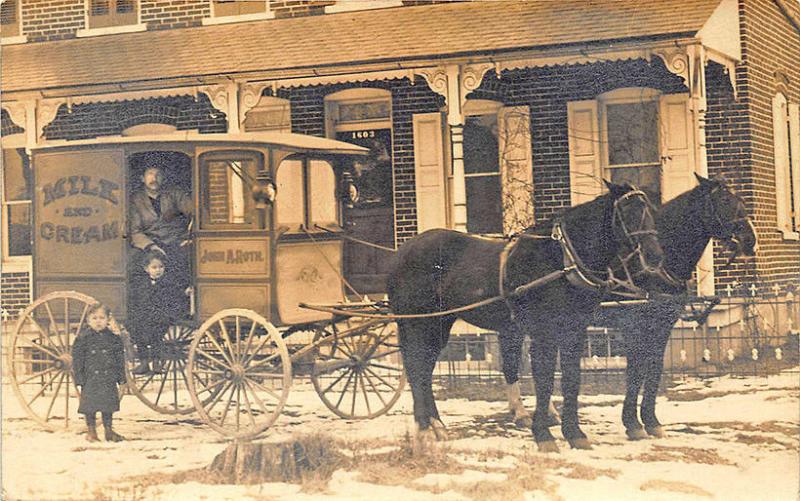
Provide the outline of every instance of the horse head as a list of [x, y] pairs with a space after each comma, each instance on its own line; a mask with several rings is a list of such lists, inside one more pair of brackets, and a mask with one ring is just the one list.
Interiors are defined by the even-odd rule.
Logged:
[[719, 176], [709, 179], [695, 174], [699, 184], [699, 189], [703, 194], [702, 220], [707, 233], [712, 237], [728, 243], [734, 251], [733, 257], [739, 255], [754, 256], [757, 249], [757, 236], [752, 222], [748, 216], [744, 202], [728, 185], [727, 181], [723, 177]]
[[655, 209], [644, 192], [627, 183], [620, 185], [605, 181], [613, 204], [613, 214], [611, 224], [615, 242], [618, 248], [617, 256], [623, 264], [630, 264], [638, 268], [638, 272], [651, 273], [656, 273], [662, 268], [663, 252], [658, 238], [654, 216]]

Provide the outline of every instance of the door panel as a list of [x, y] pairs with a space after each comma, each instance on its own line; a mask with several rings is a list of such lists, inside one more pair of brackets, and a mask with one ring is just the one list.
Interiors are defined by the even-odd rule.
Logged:
[[[126, 272], [125, 210], [126, 204], [124, 157], [122, 149], [105, 149], [64, 152], [35, 153], [34, 162], [35, 191], [34, 196], [34, 275], [36, 296], [56, 288], [66, 288], [95, 296], [95, 291], [115, 289], [125, 282]], [[111, 307], [120, 313], [125, 311], [125, 293], [107, 296]]]

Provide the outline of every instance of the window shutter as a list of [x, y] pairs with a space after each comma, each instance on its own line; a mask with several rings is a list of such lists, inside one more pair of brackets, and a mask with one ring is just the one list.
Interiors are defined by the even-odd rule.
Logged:
[[662, 201], [667, 201], [693, 188], [696, 182], [694, 175], [696, 171], [693, 122], [689, 107], [689, 101], [688, 94], [672, 94], [661, 96], [659, 106], [660, 127], [662, 150]]
[[500, 167], [502, 186], [503, 229], [506, 235], [522, 231], [534, 223], [533, 185], [532, 168], [532, 150], [529, 107], [525, 106], [505, 107], [498, 112], [498, 136]]
[[443, 148], [442, 113], [428, 113], [426, 114], [414, 114], [413, 119], [413, 130], [415, 170], [417, 221], [418, 233], [434, 228], [447, 228], [447, 208], [446, 181]]
[[567, 106], [570, 168], [571, 201], [573, 205], [585, 203], [599, 196], [602, 192], [602, 176], [600, 160], [600, 144], [598, 128], [598, 104], [596, 100], [569, 102]]
[[783, 231], [791, 231], [791, 225], [789, 214], [790, 208], [788, 169], [786, 164], [788, 160], [787, 142], [788, 138], [786, 100], [782, 94], [778, 94], [772, 99], [774, 153], [777, 224], [778, 228]]
[[789, 106], [789, 136], [791, 152], [791, 169], [794, 216], [794, 227], [795, 231], [800, 231], [800, 105], [792, 102]]

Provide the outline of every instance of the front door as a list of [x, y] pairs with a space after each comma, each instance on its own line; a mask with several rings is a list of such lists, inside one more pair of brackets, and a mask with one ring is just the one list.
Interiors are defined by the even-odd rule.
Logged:
[[124, 154], [121, 148], [85, 149], [77, 151], [52, 151], [36, 153], [33, 158], [35, 187], [34, 204], [34, 290], [37, 297], [58, 290], [73, 290], [87, 294], [110, 306], [117, 318], [124, 318], [126, 310], [126, 265], [125, 214], [126, 200]]
[[[341, 131], [336, 133], [336, 139], [369, 148], [370, 152], [369, 156], [354, 160], [351, 169], [354, 182], [359, 192], [359, 199], [350, 208], [345, 208], [343, 216], [346, 232], [352, 237], [393, 250], [395, 246], [393, 197], [392, 160], [391, 156], [392, 148], [391, 129], [387, 128]], [[344, 249], [344, 270], [346, 279], [359, 293], [383, 293], [386, 289], [386, 279], [394, 261], [394, 252], [352, 241], [346, 241]]]

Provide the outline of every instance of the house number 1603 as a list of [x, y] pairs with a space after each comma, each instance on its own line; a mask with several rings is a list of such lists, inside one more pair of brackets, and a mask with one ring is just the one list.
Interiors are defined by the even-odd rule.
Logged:
[[352, 138], [356, 139], [373, 138], [375, 137], [375, 131], [373, 130], [369, 130], [367, 131], [356, 131], [352, 132]]

